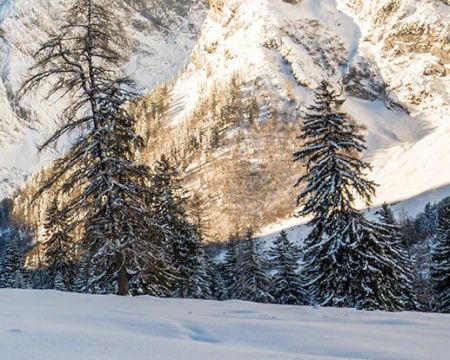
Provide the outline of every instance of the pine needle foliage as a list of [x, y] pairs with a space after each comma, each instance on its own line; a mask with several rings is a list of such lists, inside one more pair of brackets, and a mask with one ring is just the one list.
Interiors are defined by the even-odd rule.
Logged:
[[399, 263], [394, 249], [386, 239], [389, 230], [383, 225], [368, 220], [355, 207], [356, 200], [361, 199], [369, 206], [376, 189], [376, 184], [366, 178], [365, 174], [371, 166], [361, 158], [361, 153], [366, 149], [364, 139], [359, 128], [341, 109], [344, 101], [333, 89], [332, 85], [326, 81], [322, 81], [314, 93], [314, 100], [305, 113], [303, 128], [300, 137], [302, 148], [294, 154], [296, 161], [300, 161], [306, 166], [305, 174], [298, 181], [296, 186], [303, 186], [298, 198], [300, 216], [311, 217], [311, 231], [305, 241], [304, 263], [310, 295], [313, 302], [323, 306], [352, 307], [369, 310], [400, 310], [402, 306], [391, 284], [397, 281]]

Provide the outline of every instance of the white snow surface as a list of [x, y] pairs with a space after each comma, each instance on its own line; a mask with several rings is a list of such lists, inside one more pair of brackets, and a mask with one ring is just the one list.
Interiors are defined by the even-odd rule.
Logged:
[[162, 299], [147, 297], [128, 298], [61, 293], [50, 291], [0, 290], [0, 340], [1, 358], [11, 360], [121, 360], [125, 359], [144, 360], [150, 359], [165, 360], [227, 360], [231, 359], [286, 360], [292, 359], [301, 360], [366, 359], [379, 360], [448, 360], [448, 341], [450, 337], [450, 314], [364, 312], [350, 309], [320, 308], [257, 304], [238, 301], [217, 302], [196, 300]]

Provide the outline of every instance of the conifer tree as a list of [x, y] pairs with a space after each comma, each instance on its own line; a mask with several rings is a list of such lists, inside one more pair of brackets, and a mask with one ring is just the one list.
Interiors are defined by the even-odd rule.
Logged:
[[[105, 156], [100, 162], [94, 164], [88, 173], [91, 184], [86, 188], [86, 193], [91, 194], [89, 206], [91, 210], [86, 217], [86, 235], [84, 244], [86, 251], [92, 254], [89, 271], [91, 279], [108, 292], [116, 291], [120, 296], [130, 293], [130, 282], [133, 282], [133, 292], [146, 293], [150, 284], [164, 282], [167, 276], [165, 267], [161, 260], [156, 240], [162, 230], [151, 214], [146, 202], [146, 196], [153, 190], [149, 187], [150, 175], [147, 166], [136, 164], [133, 160], [133, 155], [142, 144], [140, 137], [135, 132], [135, 121], [120, 104], [124, 103], [120, 100], [110, 105], [113, 109], [110, 120], [106, 122], [98, 141]], [[116, 98], [112, 94], [108, 101]], [[114, 287], [109, 286], [114, 283], [118, 284]]]
[[133, 84], [120, 70], [125, 60], [117, 51], [127, 43], [120, 21], [113, 14], [110, 3], [104, 0], [73, 0], [69, 5], [63, 23], [58, 30], [36, 53], [36, 65], [31, 69], [32, 73], [20, 91], [25, 94], [45, 82], [54, 84], [48, 95], [67, 97], [68, 106], [63, 113], [60, 126], [39, 149], [44, 149], [71, 132], [80, 135], [68, 153], [55, 163], [54, 171], [36, 196], [54, 187], [61, 187], [69, 199], [61, 210], [84, 227], [81, 251], [89, 254], [89, 261], [85, 265], [83, 290], [126, 295], [130, 293], [130, 282], [140, 293], [153, 286], [155, 282], [164, 282], [167, 275], [159, 260], [155, 240], [161, 230], [150, 215], [145, 200], [148, 193], [149, 168], [134, 162], [134, 153], [144, 145], [134, 128], [136, 122], [126, 108], [135, 96], [128, 90]]
[[224, 272], [223, 276], [225, 285], [227, 292], [229, 298], [236, 298], [235, 294], [233, 293], [234, 285], [237, 281], [238, 273], [237, 271], [239, 262], [241, 258], [241, 244], [242, 240], [239, 234], [237, 233], [229, 238], [227, 246], [228, 248], [225, 254], [224, 261]]
[[308, 303], [307, 294], [303, 283], [304, 281], [298, 273], [298, 263], [300, 259], [300, 250], [289, 240], [285, 231], [282, 231], [273, 244], [269, 252], [272, 267], [276, 272], [272, 279], [271, 293], [274, 298], [276, 303], [282, 304], [299, 305], [304, 305]]
[[257, 99], [253, 94], [248, 101], [247, 108], [247, 116], [249, 124], [252, 125], [258, 120], [260, 113], [260, 111]]
[[16, 270], [14, 278], [14, 283], [13, 288], [20, 289], [26, 288], [26, 285], [24, 281], [23, 274], [23, 270], [19, 269], [20, 270]]
[[392, 210], [388, 204], [384, 203], [378, 213], [380, 223], [386, 227], [386, 235], [385, 240], [392, 248], [392, 253], [395, 257], [392, 258], [396, 265], [393, 279], [392, 288], [395, 289], [395, 294], [401, 305], [401, 310], [414, 310], [416, 307], [415, 294], [413, 288], [413, 276], [412, 263], [409, 254], [403, 241], [401, 231]]
[[437, 312], [450, 313], [450, 202], [448, 202], [439, 210], [438, 217], [438, 224], [436, 240], [431, 255], [431, 278], [433, 289], [433, 297], [434, 307]]
[[220, 147], [222, 143], [223, 137], [223, 136], [219, 127], [217, 124], [214, 124], [211, 130], [210, 141], [209, 140], [210, 149], [213, 150], [214, 150]]
[[154, 172], [152, 176], [152, 188], [153, 192], [149, 200], [154, 216], [164, 231], [161, 246], [164, 250], [166, 258], [174, 272], [173, 295], [178, 297], [189, 298], [206, 298], [210, 297], [208, 278], [206, 268], [206, 259], [202, 241], [197, 228], [188, 221], [185, 206], [186, 197], [180, 183], [176, 169], [170, 163], [167, 157], [163, 156], [156, 162]]
[[84, 253], [79, 260], [77, 267], [77, 273], [75, 279], [73, 288], [75, 292], [84, 293], [95, 293], [96, 291], [90, 287], [89, 280], [89, 263], [90, 253]]
[[50, 282], [47, 270], [43, 267], [39, 267], [29, 271], [26, 277], [27, 281], [26, 279], [27, 288], [38, 289], [44, 289], [48, 288]]
[[68, 291], [67, 284], [66, 286], [66, 281], [65, 277], [61, 271], [58, 271], [54, 277], [53, 284], [52, 288], [58, 291]]
[[217, 263], [212, 260], [208, 260], [207, 265], [208, 274], [210, 281], [210, 290], [212, 299], [222, 301], [228, 299], [228, 294], [227, 287], [225, 283], [224, 272], [225, 274], [225, 266], [221, 263]]
[[23, 282], [22, 273], [22, 258], [18, 249], [15, 241], [11, 240], [8, 244], [5, 250], [0, 263], [0, 288], [22, 288], [22, 280]]
[[437, 227], [437, 219], [438, 215], [437, 206], [434, 206], [429, 203], [427, 203], [424, 209], [424, 212], [419, 216], [418, 220], [421, 230], [426, 234], [424, 235], [430, 236], [436, 233]]
[[189, 230], [184, 233], [173, 239], [172, 248], [172, 264], [175, 270], [175, 274], [176, 278], [175, 282], [173, 295], [177, 297], [186, 298], [210, 298], [209, 278], [206, 269], [206, 264], [205, 255], [203, 247], [195, 233], [190, 232], [193, 230]]
[[298, 197], [298, 203], [302, 205], [299, 211], [299, 216], [312, 217], [310, 224], [311, 231], [305, 241], [305, 250], [304, 261], [310, 294], [313, 302], [325, 306], [352, 307], [370, 310], [380, 309], [387, 310], [398, 310], [402, 307], [390, 286], [394, 281], [396, 265], [392, 247], [385, 240], [387, 229], [382, 225], [369, 221], [355, 207], [355, 200], [360, 197], [369, 206], [377, 185], [365, 178], [365, 172], [370, 169], [370, 165], [361, 159], [360, 155], [365, 149], [364, 138], [359, 132], [359, 128], [340, 109], [344, 102], [333, 90], [331, 84], [323, 80], [315, 92], [314, 101], [308, 108], [304, 117], [304, 124], [300, 138], [303, 142], [302, 148], [294, 154], [296, 161], [302, 161], [306, 168], [305, 175], [301, 176], [296, 185], [305, 185]]
[[254, 237], [252, 230], [247, 230], [245, 238], [241, 245], [241, 252], [236, 271], [237, 275], [236, 281], [232, 287], [232, 291], [233, 297], [242, 300], [255, 302], [268, 303], [275, 301], [269, 291], [270, 289], [271, 281], [270, 276], [264, 271], [263, 264], [259, 251], [257, 241]]
[[[74, 241], [70, 235], [70, 223], [66, 213], [59, 210], [57, 197], [54, 197], [47, 211], [46, 222], [44, 226], [46, 233], [45, 252], [48, 268], [47, 272], [52, 289], [56, 283], [64, 283], [64, 290], [68, 290], [72, 287], [75, 275], [75, 265], [76, 251]], [[63, 286], [58, 284], [59, 290], [62, 290]], [[59, 277], [57, 282], [57, 276]]]

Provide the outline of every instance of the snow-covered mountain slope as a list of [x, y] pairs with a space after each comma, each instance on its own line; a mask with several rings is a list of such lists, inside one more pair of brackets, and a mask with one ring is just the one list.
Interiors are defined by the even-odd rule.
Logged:
[[[339, 82], [342, 73], [349, 98], [345, 109], [358, 121], [367, 126], [369, 151], [367, 155], [374, 165], [372, 176], [381, 186], [377, 201], [390, 201], [407, 199], [423, 192], [449, 184], [450, 178], [446, 170], [450, 169], [448, 140], [450, 121], [449, 93], [450, 57], [450, 11], [448, 6], [435, 1], [426, 2], [408, 1], [303, 1], [298, 5], [280, 4], [276, 2], [262, 2], [261, 7], [265, 7], [266, 15], [260, 17], [260, 28], [255, 29], [247, 44], [241, 44], [241, 48], [247, 48], [248, 52], [236, 59], [235, 63], [244, 65], [244, 69], [249, 69], [251, 78], [272, 76], [271, 84], [281, 83], [280, 78], [291, 80], [282, 67], [281, 60], [288, 63], [296, 80], [302, 85], [301, 90], [315, 86], [320, 79], [333, 76]], [[409, 114], [394, 110], [393, 101], [398, 101], [408, 110]], [[268, 43], [275, 44], [275, 52], [267, 52], [259, 45]], [[252, 60], [261, 63], [260, 57], [265, 59], [266, 67], [259, 69], [252, 65]], [[253, 3], [247, 2], [248, 9], [242, 9], [240, 14], [249, 14]], [[252, 43], [257, 49], [246, 47]], [[304, 95], [299, 102], [307, 101]], [[254, 16], [249, 16], [255, 24]], [[309, 23], [318, 25], [304, 26]], [[230, 44], [228, 48], [237, 48]]]
[[[361, 30], [360, 53], [372, 61], [388, 86], [389, 92], [395, 95], [396, 99], [407, 108], [411, 117], [417, 120], [411, 126], [416, 126], [416, 137], [408, 140], [390, 142], [381, 146], [371, 146], [371, 161], [374, 166], [372, 177], [381, 185], [378, 195], [378, 200], [394, 201], [414, 198], [423, 193], [425, 198], [435, 195], [429, 192], [436, 190], [448, 196], [450, 180], [448, 170], [450, 166], [448, 140], [450, 133], [450, 7], [441, 1], [372, 1], [344, 0], [339, 2], [342, 9], [352, 15]], [[375, 109], [375, 126], [385, 121], [390, 121], [389, 117]], [[404, 129], [399, 128], [391, 134], [400, 139], [397, 134]], [[369, 132], [385, 131], [379, 128], [375, 130], [369, 125]], [[410, 207], [412, 212], [416, 212], [411, 201], [406, 204]]]
[[[207, 16], [203, 6], [194, 1], [146, 1], [129, 0], [118, 5], [117, 11], [123, 11], [131, 35], [135, 40], [128, 69], [140, 82], [140, 86], [150, 88], [161, 79], [170, 79], [167, 92], [160, 91], [144, 98], [138, 112], [144, 132], [149, 135], [147, 149], [141, 156], [150, 163], [155, 156], [169, 152], [185, 166], [187, 186], [205, 196], [215, 233], [221, 236], [237, 225], [259, 227], [273, 220], [289, 216], [295, 207], [293, 184], [300, 171], [292, 162], [292, 152], [298, 145], [296, 138], [302, 110], [309, 102], [312, 89], [324, 78], [331, 79], [347, 98], [345, 109], [355, 120], [365, 125], [369, 149], [365, 155], [375, 167], [369, 176], [381, 185], [374, 205], [387, 201], [409, 200], [413, 214], [429, 196], [446, 195], [450, 181], [450, 146], [447, 140], [450, 133], [449, 57], [450, 7], [440, 0], [298, 0], [210, 0], [210, 10]], [[3, 2], [0, 18], [3, 37], [16, 39], [22, 51], [13, 50], [16, 57], [3, 63], [16, 88], [23, 69], [29, 62], [28, 54], [37, 41], [21, 23], [32, 24], [42, 32], [53, 23], [58, 2], [23, 1]], [[37, 138], [44, 138], [53, 122], [48, 120], [49, 106], [36, 103], [36, 97], [21, 104], [25, 110], [12, 112], [5, 135], [12, 133], [10, 123], [18, 124], [16, 133], [24, 134], [16, 146], [0, 149], [7, 173], [23, 161], [29, 171], [37, 163], [30, 150]], [[165, 33], [160, 24], [167, 11], [173, 22], [172, 31]], [[183, 31], [174, 33], [174, 28], [189, 29], [193, 26], [195, 35]], [[187, 61], [192, 47], [190, 61], [183, 71], [174, 71]], [[168, 107], [163, 117], [153, 106]], [[26, 121], [13, 122], [13, 118], [23, 113]], [[39, 131], [21, 131], [24, 124]], [[31, 18], [26, 14], [45, 13]], [[155, 9], [160, 11], [154, 20]], [[15, 170], [19, 177], [24, 172]]]
[[[449, 63], [450, 8], [441, 1], [387, 0], [368, 1], [344, 0], [261, 1], [241, 0], [213, 0], [211, 10], [192, 55], [192, 62], [171, 87], [172, 106], [164, 128], [166, 143], [149, 146], [151, 155], [172, 151], [174, 142], [182, 148], [197, 135], [196, 143], [219, 128], [224, 133], [222, 146], [211, 155], [206, 150], [188, 158], [189, 186], [205, 189], [204, 182], [211, 184], [207, 198], [211, 199], [214, 223], [223, 222], [228, 210], [244, 209], [237, 217], [242, 219], [253, 211], [246, 223], [256, 226], [267, 223], [266, 214], [287, 216], [294, 208], [292, 185], [300, 170], [290, 163], [292, 150], [298, 145], [293, 134], [297, 130], [285, 125], [294, 123], [310, 100], [311, 90], [324, 78], [331, 79], [347, 98], [345, 109], [354, 119], [365, 126], [369, 150], [364, 155], [375, 167], [369, 176], [381, 185], [374, 205], [416, 198], [410, 213], [416, 213], [421, 200], [415, 197], [434, 190], [445, 196], [449, 185], [450, 149], [447, 141], [450, 124]], [[233, 82], [238, 75], [243, 106], [237, 108], [241, 115], [237, 122], [222, 115], [220, 99], [231, 95], [220, 88]], [[247, 100], [257, 99], [259, 117], [256, 127], [248, 124], [251, 102]], [[246, 174], [235, 170], [245, 162], [251, 176], [245, 181]], [[270, 131], [264, 131], [274, 117], [279, 125]], [[222, 164], [232, 160], [236, 165], [231, 171]]]
[[[66, 1], [58, 0], [0, 0], [0, 179], [6, 179], [0, 183], [0, 198], [8, 195], [16, 184], [22, 184], [27, 175], [31, 174], [54, 158], [57, 154], [45, 154], [38, 157], [35, 149], [37, 144], [47, 137], [55, 126], [57, 115], [64, 104], [44, 100], [45, 88], [18, 101], [17, 93], [21, 83], [26, 76], [28, 67], [33, 63], [32, 55], [39, 45], [57, 25], [66, 5]], [[138, 88], [144, 91], [153, 87], [159, 82], [168, 80], [175, 76], [189, 60], [190, 53], [199, 35], [200, 29], [208, 10], [208, 0], [188, 0], [178, 1], [156, 0], [120, 0], [112, 3], [121, 20], [125, 23], [126, 34], [131, 40], [128, 49], [122, 50], [131, 56], [125, 69], [137, 83]]]
[[324, 308], [316, 309], [310, 307], [266, 305], [236, 301], [219, 302], [194, 300], [160, 299], [146, 297], [128, 298], [109, 296], [99, 296], [43, 291], [1, 290], [0, 295], [0, 345], [4, 359], [65, 360], [93, 359], [98, 360], [132, 359], [185, 360], [259, 359], [333, 360], [342, 359], [400, 360], [448, 360], [448, 338], [450, 334], [449, 316], [444, 314], [367, 312], [345, 309]]
[[[440, 124], [449, 113], [448, 76], [450, 72], [450, 9], [439, 1], [418, 2], [413, 0], [381, 0], [368, 2], [353, 0], [343, 0], [261, 1], [256, 4], [248, 0], [212, 0], [213, 7], [202, 31], [202, 35], [194, 49], [193, 62], [180, 81], [188, 84], [190, 99], [198, 97], [198, 92], [192, 91], [193, 86], [200, 91], [212, 86], [215, 80], [226, 78], [237, 72], [242, 72], [246, 81], [256, 83], [275, 90], [286, 97], [286, 84], [295, 81], [301, 96], [305, 91], [314, 87], [325, 77], [344, 83], [347, 95], [355, 98], [374, 101], [382, 100], [387, 109], [398, 109], [394, 101], [400, 102], [414, 118], [398, 122], [402, 125], [389, 129], [386, 122], [373, 121], [379, 127], [377, 136], [396, 137], [401, 141], [418, 139], [423, 133], [417, 134], [417, 127]], [[372, 115], [381, 112], [382, 108], [370, 106], [367, 110]], [[378, 117], [385, 118], [396, 115], [385, 112]], [[181, 86], [181, 97], [186, 97]], [[402, 126], [409, 121], [413, 123], [409, 126]], [[371, 134], [378, 129], [369, 129]]]

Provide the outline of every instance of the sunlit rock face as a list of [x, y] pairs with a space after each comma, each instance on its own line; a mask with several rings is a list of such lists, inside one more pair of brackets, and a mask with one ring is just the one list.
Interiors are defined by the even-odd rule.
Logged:
[[450, 13], [448, 5], [441, 1], [385, 0], [372, 1], [350, 0], [338, 0], [339, 7], [350, 14], [360, 26], [362, 37], [360, 48], [377, 65], [391, 92], [404, 104], [408, 106], [413, 113], [425, 118], [434, 125], [448, 113], [449, 106], [446, 85], [450, 71]]

